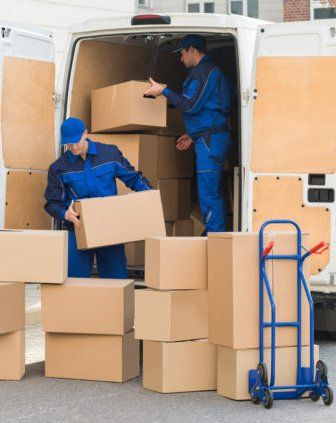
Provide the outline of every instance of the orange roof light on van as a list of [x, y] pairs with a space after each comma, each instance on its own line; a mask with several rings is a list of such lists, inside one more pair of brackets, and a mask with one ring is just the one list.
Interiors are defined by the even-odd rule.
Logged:
[[139, 15], [133, 16], [131, 21], [131, 25], [150, 25], [163, 24], [167, 25], [171, 24], [171, 18], [170, 16], [166, 16], [153, 14], [145, 14], [143, 15]]

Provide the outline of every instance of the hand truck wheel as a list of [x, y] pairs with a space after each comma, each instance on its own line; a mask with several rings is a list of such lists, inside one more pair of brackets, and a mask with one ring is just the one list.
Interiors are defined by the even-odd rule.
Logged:
[[265, 391], [265, 395], [263, 401], [264, 408], [268, 409], [272, 408], [274, 399], [272, 391], [270, 389], [266, 389]]
[[319, 401], [320, 397], [320, 395], [319, 395], [314, 392], [310, 392], [309, 396], [311, 400], [315, 402]]
[[267, 367], [265, 363], [259, 363], [257, 367], [257, 370], [260, 375], [261, 380], [263, 385], [266, 386], [268, 386], [268, 374]]
[[327, 378], [328, 373], [328, 369], [326, 364], [322, 360], [318, 360], [316, 364], [316, 370], [318, 370], [320, 374], [321, 379], [324, 380]]
[[325, 386], [324, 389], [322, 399], [324, 404], [328, 406], [330, 406], [333, 402], [333, 393], [332, 389], [328, 386]]
[[257, 405], [260, 404], [261, 400], [260, 398], [254, 398], [252, 397], [251, 399], [253, 404]]

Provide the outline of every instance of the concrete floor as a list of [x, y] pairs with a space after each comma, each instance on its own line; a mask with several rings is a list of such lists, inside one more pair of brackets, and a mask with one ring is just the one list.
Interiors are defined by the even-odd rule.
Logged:
[[[219, 396], [214, 392], [185, 393], [181, 394], [159, 394], [143, 389], [139, 378], [123, 384], [52, 379], [45, 379], [44, 374], [44, 362], [27, 365], [25, 378], [19, 382], [0, 382], [0, 422], [49, 422], [144, 422], [149, 423], [160, 422], [228, 422], [232, 423], [277, 422], [296, 423], [303, 421], [307, 423], [321, 421], [336, 422], [336, 407], [325, 407], [322, 402], [314, 403], [310, 400], [290, 401], [276, 401], [272, 410], [266, 410], [261, 406], [255, 406], [250, 401], [242, 402], [235, 402]], [[27, 364], [44, 359], [43, 333], [40, 325], [30, 325], [26, 329], [27, 349]], [[336, 388], [336, 343], [319, 339], [321, 358], [329, 364], [330, 384]]]

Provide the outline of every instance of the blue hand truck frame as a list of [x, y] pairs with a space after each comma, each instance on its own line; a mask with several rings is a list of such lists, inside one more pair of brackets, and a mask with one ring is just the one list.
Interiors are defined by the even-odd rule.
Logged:
[[[314, 369], [314, 304], [303, 271], [303, 262], [312, 254], [320, 254], [330, 247], [327, 243], [322, 242], [302, 254], [302, 233], [298, 224], [291, 220], [269, 220], [262, 225], [259, 232], [259, 275], [260, 279], [259, 292], [259, 362], [257, 369], [249, 370], [249, 390], [253, 404], [262, 403], [265, 408], [271, 408], [275, 399], [300, 399], [307, 391], [312, 401], [318, 401], [321, 397], [325, 405], [331, 405], [333, 401], [333, 391], [329, 386], [327, 374], [327, 366], [322, 360], [318, 360]], [[292, 260], [297, 262], [297, 321], [276, 322], [276, 306], [266, 269], [266, 260]], [[276, 330], [280, 327], [293, 327], [297, 329], [297, 385], [276, 385]], [[275, 244], [272, 240], [264, 248], [264, 233], [267, 226], [275, 224], [293, 225], [296, 230], [297, 236], [297, 249], [296, 254], [270, 254]], [[302, 367], [302, 287], [309, 304], [310, 314], [310, 322], [309, 367]], [[266, 328], [271, 328], [271, 337], [270, 380], [269, 382], [267, 367], [264, 360], [264, 332]], [[264, 289], [266, 289], [267, 297], [271, 307], [271, 322], [266, 322], [264, 316]]]

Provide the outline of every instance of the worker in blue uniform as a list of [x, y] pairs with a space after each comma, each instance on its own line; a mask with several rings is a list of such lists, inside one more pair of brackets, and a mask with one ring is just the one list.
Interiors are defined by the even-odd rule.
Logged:
[[187, 133], [181, 136], [177, 141], [177, 149], [183, 151], [194, 145], [195, 149], [199, 201], [203, 219], [206, 229], [205, 233], [225, 231], [225, 204], [222, 191], [222, 172], [223, 162], [228, 152], [231, 142], [228, 125], [228, 116], [230, 108], [230, 92], [228, 82], [220, 68], [214, 64], [206, 54], [206, 40], [200, 35], [187, 34], [181, 41], [178, 49], [181, 53], [181, 60], [186, 68], [190, 69], [182, 88], [182, 95], [172, 91], [169, 87], [165, 87], [150, 78], [151, 88], [144, 94], [156, 97], [163, 94], [172, 105], [183, 111], [183, 118]]
[[149, 182], [138, 173], [115, 145], [108, 145], [93, 141], [87, 137], [87, 131], [83, 122], [79, 119], [71, 117], [65, 120], [61, 127], [61, 145], [67, 145], [67, 151], [49, 167], [48, 178], [48, 185], [45, 192], [46, 203], [45, 210], [56, 219], [64, 222], [64, 226], [68, 229], [69, 239], [68, 273], [69, 277], [91, 277], [95, 254], [96, 258], [99, 276], [103, 278], [127, 278], [126, 259], [123, 245], [117, 245], [89, 250], [78, 250], [73, 226], [81, 227], [80, 217], [73, 208], [73, 202], [85, 198], [103, 197], [117, 195], [116, 178], [124, 182], [126, 186], [135, 191], [142, 191], [150, 189]]

